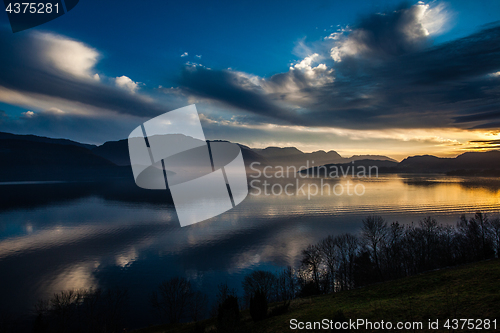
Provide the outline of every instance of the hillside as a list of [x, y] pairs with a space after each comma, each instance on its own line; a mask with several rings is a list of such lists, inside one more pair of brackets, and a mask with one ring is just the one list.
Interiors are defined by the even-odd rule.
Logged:
[[436, 157], [431, 155], [415, 156], [408, 157], [400, 162], [398, 166], [398, 169], [403, 172], [446, 172], [454, 170], [467, 170], [490, 169], [494, 169], [500, 167], [500, 151], [479, 152], [469, 152], [461, 154], [454, 158], [444, 158]]
[[[325, 165], [328, 169], [328, 173], [335, 168], [345, 168], [354, 165], [358, 171], [358, 167], [362, 167], [378, 166], [378, 173], [447, 173], [450, 175], [464, 176], [471, 175], [497, 176], [500, 172], [500, 151], [496, 151], [484, 152], [470, 152], [464, 153], [453, 158], [442, 158], [430, 155], [410, 156], [398, 163], [394, 161], [386, 160], [367, 159], [352, 161], [353, 163], [338, 162], [338, 163]], [[316, 176], [318, 173], [317, 167], [313, 167], [301, 172]], [[323, 167], [318, 174], [323, 177], [325, 172]]]
[[117, 166], [108, 160], [94, 154], [88, 149], [77, 145], [69, 144], [51, 143], [33, 140], [13, 139], [0, 139], [0, 181], [68, 180], [86, 180], [100, 178], [130, 177], [131, 172]]
[[[244, 311], [238, 332], [287, 332], [292, 331], [289, 326], [291, 317], [300, 321], [320, 321], [325, 318], [332, 319], [340, 310], [348, 320], [364, 319], [372, 321], [390, 321], [394, 323], [401, 321], [423, 321], [425, 330], [414, 330], [418, 332], [431, 332], [425, 328], [429, 319], [434, 320], [439, 319], [441, 326], [439, 332], [450, 332], [442, 327], [447, 318], [497, 319], [497, 332], [499, 328], [500, 310], [498, 306], [500, 302], [500, 261], [496, 259], [457, 267], [434, 271], [419, 275], [386, 282], [357, 289], [332, 294], [293, 300], [289, 312], [279, 316], [268, 318], [255, 324], [250, 318], [248, 311]], [[191, 323], [174, 326], [165, 325], [133, 331], [137, 333], [184, 332], [189, 332], [195, 326]], [[205, 322], [207, 330], [215, 324], [213, 319]], [[365, 332], [368, 330], [356, 330], [356, 332]], [[307, 333], [311, 330], [302, 330]], [[482, 330], [490, 332], [495, 330]]]
[[[92, 153], [107, 159], [117, 165], [122, 166], [126, 166], [130, 165], [130, 160], [128, 148], [128, 139], [122, 140], [105, 142], [105, 143], [92, 149]], [[244, 160], [247, 167], [253, 162], [258, 162], [264, 166], [270, 163], [262, 156], [255, 152], [250, 148], [243, 145], [239, 145], [241, 149]]]
[[33, 135], [22, 135], [3, 132], [0, 132], [0, 140], [8, 139], [13, 140], [23, 140], [27, 141], [36, 142], [50, 143], [64, 145], [69, 145], [81, 147], [89, 149], [96, 147], [95, 145], [81, 143], [67, 139], [58, 139], [39, 136]]
[[[0, 170], [2, 174], [0, 181], [39, 180], [76, 180], [97, 178], [130, 178], [131, 173], [127, 139], [106, 142], [99, 146], [84, 144], [65, 139], [55, 139], [31, 135], [19, 135], [0, 132]], [[257, 150], [240, 144], [245, 164], [248, 168], [253, 162], [258, 162], [255, 168], [269, 166], [294, 166], [298, 168], [310, 165], [320, 166], [325, 165], [329, 168], [343, 168], [355, 166], [357, 172], [359, 167], [378, 166], [378, 173], [447, 173], [451, 175], [465, 176], [472, 175], [497, 177], [500, 173], [500, 151], [476, 152], [467, 152], [453, 158], [442, 158], [430, 155], [411, 156], [399, 162], [385, 156], [377, 155], [354, 155], [348, 158], [343, 157], [333, 150], [327, 152], [322, 150], [306, 153], [294, 147], [269, 147]], [[307, 173], [318, 175], [317, 169], [311, 168], [302, 172]]]
[[354, 155], [348, 158], [345, 158], [335, 151], [331, 150], [327, 152], [320, 150], [309, 153], [305, 153], [294, 147], [268, 147], [263, 149], [252, 149], [253, 151], [267, 159], [272, 165], [279, 166], [294, 166], [298, 168], [303, 166], [312, 165], [314, 160], [314, 165], [322, 165], [336, 163], [336, 164], [352, 162], [353, 161], [366, 160], [389, 161], [397, 163], [396, 161], [388, 157], [379, 155]]

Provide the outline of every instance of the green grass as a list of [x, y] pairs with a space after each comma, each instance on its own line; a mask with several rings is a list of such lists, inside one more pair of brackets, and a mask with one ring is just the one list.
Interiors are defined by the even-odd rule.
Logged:
[[[283, 315], [269, 318], [257, 323], [252, 322], [247, 310], [242, 312], [241, 326], [237, 333], [252, 332], [295, 332], [299, 330], [290, 330], [290, 319], [294, 318], [300, 321], [320, 321], [325, 318], [332, 319], [338, 311], [342, 310], [346, 318], [354, 320], [359, 319], [366, 319], [372, 321], [390, 321], [394, 323], [401, 321], [422, 321], [425, 329], [429, 319], [433, 320], [440, 319], [441, 326], [447, 318], [497, 319], [497, 328], [500, 333], [500, 261], [497, 259], [451, 268], [444, 269], [352, 290], [338, 293], [294, 300], [291, 304], [289, 312]], [[188, 332], [194, 327], [192, 323], [173, 326], [166, 325], [139, 330], [135, 333]], [[208, 331], [215, 332], [214, 319], [204, 322]], [[452, 332], [447, 330], [440, 329], [444, 332]]]

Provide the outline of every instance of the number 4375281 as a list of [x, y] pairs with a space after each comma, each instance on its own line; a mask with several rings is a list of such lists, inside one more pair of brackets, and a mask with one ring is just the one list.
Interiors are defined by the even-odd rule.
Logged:
[[39, 14], [50, 14], [54, 12], [58, 13], [59, 8], [59, 4], [57, 3], [53, 5], [52, 3], [9, 3], [6, 9], [7, 12], [17, 14], [21, 13], [26, 14], [24, 13]]
[[497, 319], [492, 320], [488, 319], [449, 319], [444, 323], [444, 328], [454, 330], [465, 330], [463, 329], [472, 330], [479, 330], [483, 329], [488, 330], [492, 329], [497, 330]]

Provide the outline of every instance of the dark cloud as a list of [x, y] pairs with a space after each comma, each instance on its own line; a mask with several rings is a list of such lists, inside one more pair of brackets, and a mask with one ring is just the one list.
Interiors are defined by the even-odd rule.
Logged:
[[500, 140], [474, 140], [467, 142], [470, 144], [481, 144], [478, 146], [469, 147], [468, 149], [495, 149], [500, 148]]
[[231, 106], [250, 111], [256, 114], [287, 120], [292, 118], [292, 114], [282, 108], [265, 96], [261, 90], [246, 78], [228, 70], [212, 70], [199, 66], [191, 66], [184, 69], [181, 76], [178, 80], [179, 87], [188, 93], [202, 97], [209, 98], [221, 101]]
[[[328, 59], [330, 53], [317, 60], [325, 64], [332, 72], [323, 71], [320, 78], [312, 66], [305, 70], [292, 69], [288, 72], [275, 75], [260, 82], [242, 79], [241, 73], [200, 69], [191, 72], [187, 69], [181, 82], [183, 89], [192, 94], [221, 101], [257, 114], [264, 115], [287, 121], [293, 124], [312, 126], [331, 126], [358, 129], [451, 127], [467, 128], [491, 127], [491, 120], [500, 119], [500, 76], [489, 75], [500, 70], [500, 26], [490, 26], [469, 36], [435, 46], [431, 46], [431, 40], [427, 31], [420, 21], [423, 8], [404, 6], [385, 14], [376, 14], [364, 17], [350, 31], [344, 32], [334, 39], [326, 40], [338, 60]], [[324, 80], [326, 75], [332, 80]]]
[[363, 57], [372, 60], [380, 58], [385, 59], [417, 51], [428, 45], [429, 45], [428, 33], [419, 20], [420, 11], [422, 10], [422, 6], [411, 6], [404, 4], [395, 10], [380, 14], [378, 13], [365, 16], [359, 20], [359, 22], [352, 27], [352, 31], [348, 36], [349, 42], [359, 50], [354, 57]]
[[[83, 78], [52, 66], [50, 62], [44, 55], [48, 52], [64, 52], [76, 42], [59, 43], [54, 36], [55, 44], [51, 46], [49, 40], [44, 39], [42, 35], [34, 33], [23, 34], [14, 34], [4, 29], [0, 29], [0, 44], [2, 48], [0, 55], [0, 86], [16, 91], [27, 93], [38, 94], [50, 97], [58, 98], [99, 108], [111, 110], [126, 114], [144, 116], [154, 116], [172, 109], [173, 107], [159, 105], [121, 89], [104, 84], [91, 78]], [[46, 48], [53, 47], [50, 51]]]

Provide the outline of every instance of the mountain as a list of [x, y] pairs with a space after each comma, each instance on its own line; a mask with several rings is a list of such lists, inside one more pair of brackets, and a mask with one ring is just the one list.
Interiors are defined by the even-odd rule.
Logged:
[[[110, 178], [132, 178], [127, 139], [107, 142], [99, 146], [85, 144], [65, 139], [55, 139], [30, 135], [19, 135], [0, 132], [0, 181], [35, 180], [86, 180]], [[374, 155], [356, 155], [346, 158], [332, 150], [327, 152], [322, 150], [309, 153], [305, 153], [294, 147], [269, 147], [262, 149], [253, 149], [247, 146], [239, 144], [247, 168], [256, 161], [262, 167], [273, 166], [315, 166], [303, 172], [317, 175], [319, 170], [325, 170], [317, 167], [325, 165], [329, 170], [336, 167], [364, 167], [377, 166], [379, 173], [447, 173], [459, 175], [496, 175], [500, 173], [500, 151], [478, 152], [467, 152], [453, 158], [442, 158], [430, 155], [412, 156], [398, 162], [386, 156]]]
[[355, 155], [349, 158], [345, 158], [343, 157], [335, 151], [331, 150], [327, 152], [321, 150], [309, 153], [305, 153], [294, 147], [287, 147], [283, 148], [277, 147], [269, 147], [262, 149], [254, 149], [252, 150], [267, 159], [270, 164], [277, 166], [294, 166], [297, 168], [304, 166], [332, 164], [349, 163], [347, 162], [362, 160], [380, 160], [396, 162], [394, 159], [384, 156], [378, 155]]
[[57, 139], [32, 135], [21, 135], [3, 132], [0, 132], [0, 140], [6, 140], [4, 139], [13, 140], [22, 140], [34, 142], [40, 142], [57, 144], [64, 145], [69, 145], [81, 147], [89, 149], [96, 147], [96, 145], [86, 144], [66, 139]]
[[94, 154], [88, 149], [80, 146], [69, 144], [49, 143], [35, 140], [13, 139], [0, 139], [0, 181], [66, 180], [87, 180], [107, 178], [126, 177], [132, 176], [129, 168], [125, 169], [119, 167], [110, 161]]
[[396, 160], [386, 156], [380, 155], [354, 155], [348, 158], [344, 158], [345, 162], [348, 162], [362, 160], [375, 160], [386, 161], [397, 162]]
[[500, 168], [500, 151], [490, 151], [486, 152], [470, 152], [464, 153], [454, 158], [444, 158], [428, 155], [408, 157], [399, 163], [398, 168], [401, 172], [448, 172], [456, 170], [477, 170], [496, 169]]
[[104, 158], [112, 162], [117, 165], [122, 166], [130, 166], [130, 160], [128, 148], [128, 140], [126, 139], [116, 141], [108, 141], [103, 144], [92, 149], [92, 153], [96, 155]]
[[328, 164], [321, 166], [316, 166], [300, 171], [303, 174], [315, 177], [330, 177], [334, 178], [351, 175], [352, 175], [353, 171], [356, 176], [358, 172], [365, 172], [368, 177], [368, 173], [373, 174], [395, 172], [399, 162], [387, 160], [380, 160], [364, 159], [362, 160], [356, 160], [345, 163], [340, 163]]
[[[130, 161], [128, 147], [128, 139], [116, 141], [110, 141], [103, 144], [92, 149], [93, 153], [106, 159], [120, 166], [130, 166]], [[249, 167], [251, 163], [256, 162], [263, 166], [269, 165], [270, 164], [268, 160], [247, 146], [238, 144], [241, 149], [243, 158], [246, 166]], [[228, 142], [223, 140], [222, 140], [209, 141], [212, 142]]]
[[[430, 155], [410, 156], [398, 163], [394, 161], [386, 160], [375, 160], [371, 159], [359, 160], [349, 163], [343, 163], [329, 164], [325, 165], [328, 173], [335, 168], [346, 168], [350, 165], [367, 167], [372, 166], [378, 166], [378, 173], [445, 173], [462, 176], [467, 175], [474, 175], [495, 176], [500, 174], [500, 151], [489, 151], [487, 152], [467, 152], [453, 158], [442, 158]], [[325, 168], [313, 167], [301, 172], [311, 175], [320, 176], [325, 174]]]
[[303, 165], [309, 160], [309, 165], [313, 161], [318, 164], [322, 164], [334, 161], [341, 160], [342, 158], [338, 153], [332, 150], [328, 152], [321, 150], [310, 153], [305, 153], [294, 147], [286, 147], [282, 148], [278, 147], [268, 147], [263, 149], [253, 149], [253, 151], [264, 157], [270, 162], [276, 165], [294, 165], [298, 164]]

